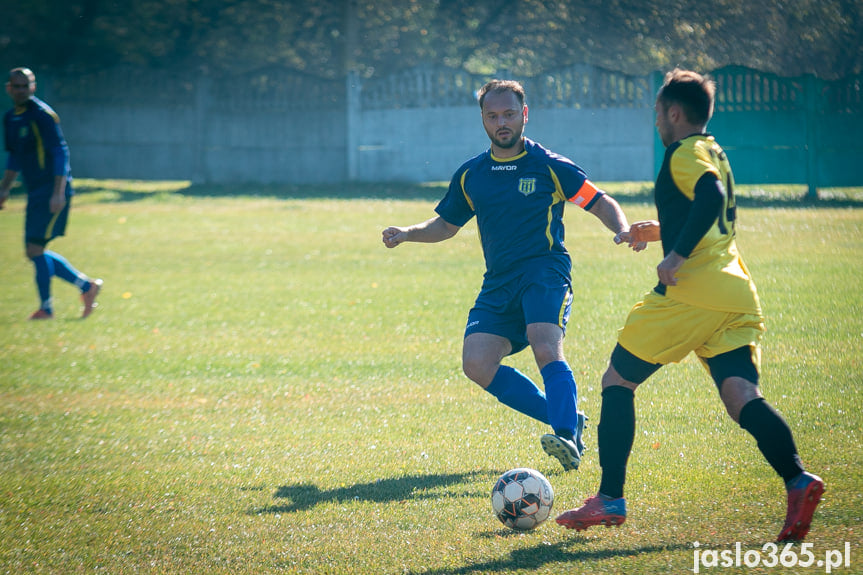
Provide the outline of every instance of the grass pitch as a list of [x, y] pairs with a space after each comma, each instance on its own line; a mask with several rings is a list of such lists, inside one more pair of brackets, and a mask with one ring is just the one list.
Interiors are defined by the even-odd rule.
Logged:
[[[538, 447], [544, 427], [501, 406], [460, 374], [460, 341], [466, 315], [481, 281], [482, 261], [473, 223], [447, 243], [383, 248], [380, 229], [425, 220], [444, 189], [439, 186], [272, 187], [190, 187], [182, 183], [80, 181], [67, 237], [51, 245], [82, 270], [105, 280], [98, 310], [83, 322], [75, 289], [55, 279], [55, 321], [26, 322], [37, 303], [31, 265], [22, 256], [23, 197], [15, 195], [0, 216], [0, 326], [0, 573], [683, 573], [693, 571], [694, 550], [759, 550], [779, 532], [784, 516], [784, 490], [748, 436], [725, 415], [711, 381], [692, 358], [664, 369], [636, 394], [638, 426], [627, 486], [630, 518], [622, 528], [569, 532], [550, 521], [525, 535], [507, 530], [492, 515], [489, 496], [494, 480], [505, 470], [523, 465], [541, 470], [556, 488], [555, 513], [579, 505], [599, 484], [595, 429], [599, 416], [599, 379], [629, 307], [654, 284], [658, 247], [638, 255], [616, 245], [595, 218], [571, 207], [566, 215], [578, 297], [565, 346], [590, 420], [587, 455], [579, 472], [564, 474]], [[850, 564], [832, 572], [863, 573], [860, 526], [863, 522], [863, 367], [863, 211], [859, 191], [838, 192], [820, 206], [802, 205], [776, 190], [751, 189], [740, 210], [739, 243], [759, 288], [767, 320], [763, 367], [763, 393], [789, 420], [805, 463], [827, 481], [827, 492], [807, 539], [817, 560], [849, 543]], [[631, 221], [652, 217], [644, 184], [610, 184]], [[816, 563], [809, 567], [702, 568], [701, 572], [823, 573]], [[528, 351], [507, 362], [538, 378]]]

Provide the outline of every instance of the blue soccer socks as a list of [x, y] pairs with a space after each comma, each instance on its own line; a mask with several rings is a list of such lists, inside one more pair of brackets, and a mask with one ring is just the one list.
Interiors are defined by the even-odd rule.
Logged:
[[548, 421], [556, 434], [570, 440], [574, 438], [578, 424], [577, 401], [577, 386], [572, 372], [566, 361], [556, 361], [548, 364], [540, 370], [543, 378], [547, 398], [548, 414]]
[[90, 288], [86, 277], [77, 270], [61, 255], [55, 252], [46, 250], [44, 254], [49, 260], [49, 265], [52, 269], [52, 274], [70, 283], [75, 285], [83, 292]]
[[51, 279], [54, 275], [78, 287], [83, 294], [88, 291], [91, 285], [88, 279], [71, 265], [62, 255], [46, 250], [41, 255], [31, 258], [35, 269], [35, 280], [40, 300], [40, 309], [50, 314], [53, 313], [51, 291]]
[[545, 388], [545, 393], [529, 378], [512, 367], [501, 365], [491, 383], [485, 390], [502, 403], [541, 422], [551, 426], [556, 434], [573, 441], [579, 426], [579, 415], [577, 411], [577, 387], [571, 370], [564, 360], [547, 364], [541, 371]]
[[50, 288], [50, 284], [52, 273], [48, 257], [44, 254], [31, 258], [35, 269], [35, 280], [40, 300], [40, 309], [48, 313], [53, 313]]
[[548, 425], [548, 406], [545, 393], [541, 390], [526, 376], [512, 367], [501, 365], [486, 390], [503, 404]]

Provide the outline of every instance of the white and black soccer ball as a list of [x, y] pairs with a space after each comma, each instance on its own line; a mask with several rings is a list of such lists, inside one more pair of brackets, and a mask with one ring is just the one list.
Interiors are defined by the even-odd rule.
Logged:
[[550, 482], [538, 471], [527, 468], [517, 468], [505, 472], [497, 481], [492, 490], [492, 508], [497, 518], [506, 526], [515, 530], [524, 531], [534, 529], [542, 523], [549, 517], [553, 505], [554, 495]]

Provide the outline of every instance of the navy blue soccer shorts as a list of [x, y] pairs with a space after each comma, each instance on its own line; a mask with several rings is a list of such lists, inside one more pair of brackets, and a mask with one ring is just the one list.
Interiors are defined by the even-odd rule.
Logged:
[[29, 194], [26, 208], [25, 223], [25, 242], [44, 246], [54, 238], [65, 235], [71, 203], [71, 199], [68, 186], [67, 185], [66, 203], [63, 209], [54, 215], [50, 210], [50, 200], [53, 187], [47, 186]]
[[568, 279], [555, 270], [549, 269], [536, 273], [526, 273], [505, 283], [484, 284], [469, 314], [464, 338], [474, 333], [487, 333], [500, 336], [510, 340], [512, 347], [511, 354], [517, 353], [529, 345], [525, 328], [532, 323], [551, 323], [559, 326], [565, 331], [570, 315], [573, 296], [571, 285]]

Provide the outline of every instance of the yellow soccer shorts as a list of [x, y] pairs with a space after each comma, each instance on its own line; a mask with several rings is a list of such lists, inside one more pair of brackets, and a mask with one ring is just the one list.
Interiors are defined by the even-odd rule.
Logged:
[[756, 371], [760, 372], [760, 342], [765, 329], [762, 315], [754, 314], [732, 313], [701, 308], [679, 302], [651, 291], [638, 303], [631, 310], [624, 326], [618, 333], [618, 344], [635, 357], [649, 364], [662, 365], [681, 361], [691, 352], [695, 353], [707, 368], [706, 360], [746, 346], [751, 350], [751, 361]]

